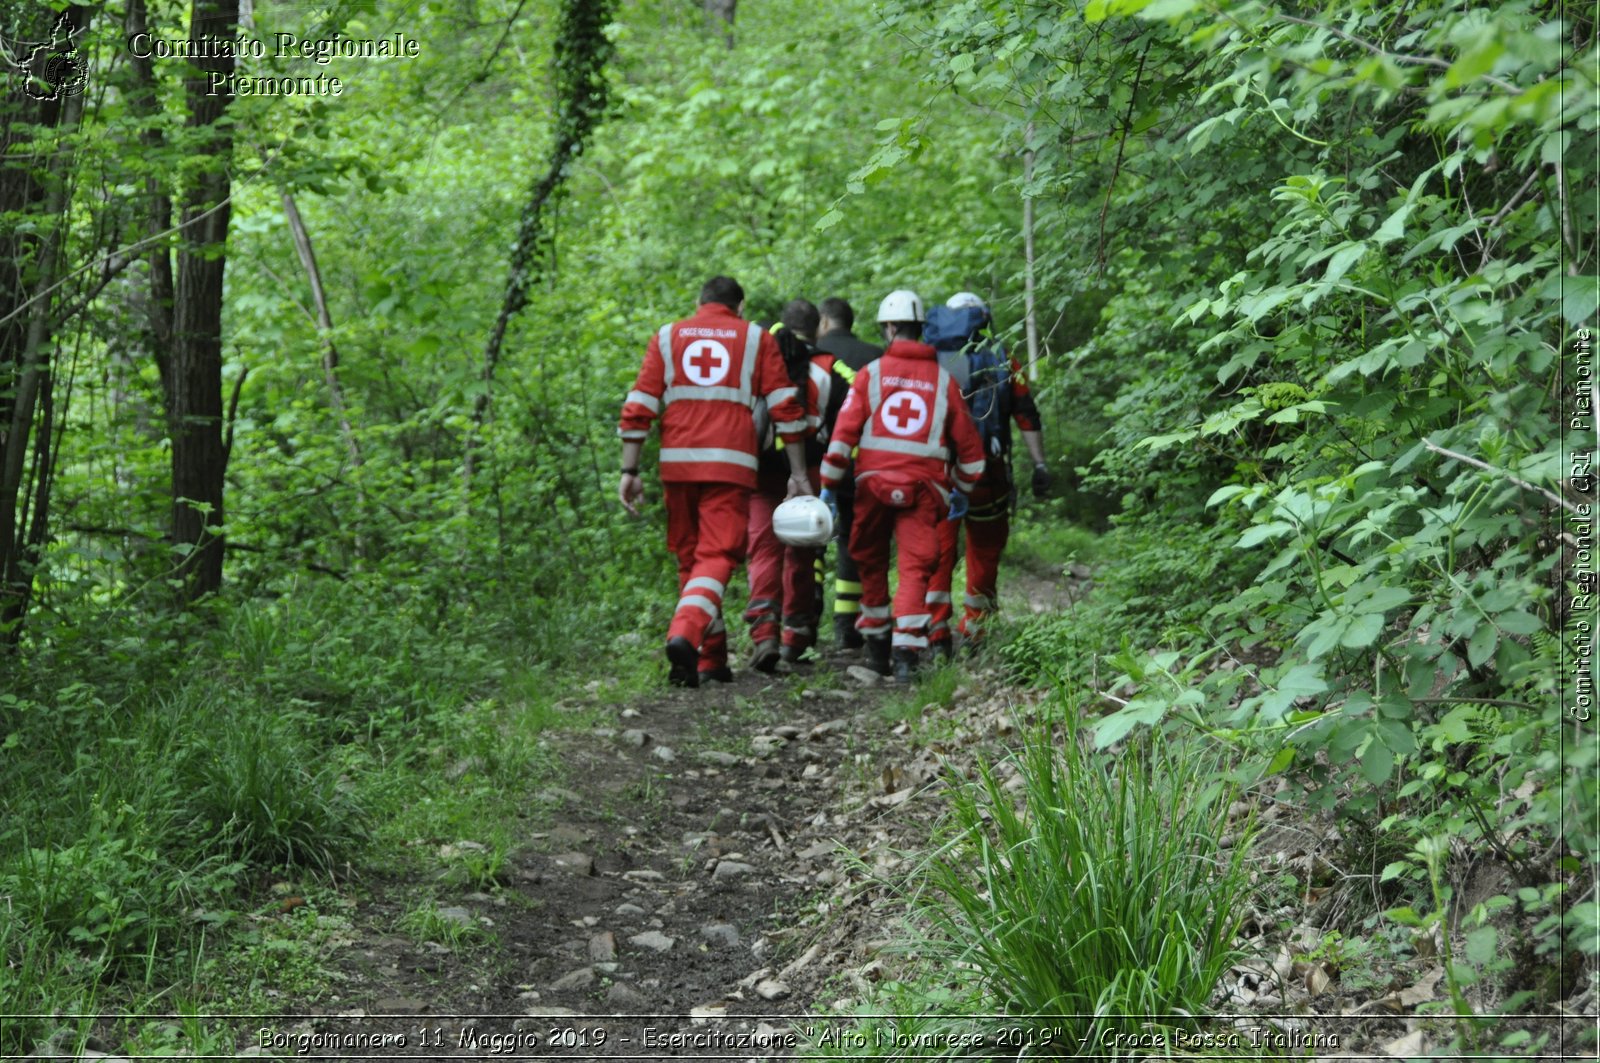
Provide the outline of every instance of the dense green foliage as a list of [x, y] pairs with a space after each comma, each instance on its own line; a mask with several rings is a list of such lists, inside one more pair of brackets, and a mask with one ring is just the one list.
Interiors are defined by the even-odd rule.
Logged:
[[[1228, 0], [844, 1], [827, 8], [746, 0], [729, 32], [688, 0], [619, 2], [608, 25], [556, 0], [254, 6], [254, 36], [415, 37], [416, 59], [247, 60], [250, 74], [338, 74], [343, 96], [238, 96], [222, 121], [198, 121], [181, 60], [133, 61], [129, 33], [184, 38], [190, 9], [174, 0], [111, 0], [69, 7], [87, 91], [41, 101], [8, 76], [0, 143], [0, 881], [1, 997], [69, 1001], [203, 983], [210, 940], [230, 936], [257, 961], [275, 947], [232, 917], [269, 879], [386, 865], [384, 843], [496, 820], [509, 796], [550, 772], [534, 741], [551, 702], [597, 667], [641, 682], [672, 602], [660, 517], [625, 521], [613, 503], [616, 412], [650, 331], [686, 310], [711, 272], [740, 278], [759, 317], [794, 295], [850, 297], [863, 320], [889, 288], [983, 292], [1022, 348], [1022, 198], [1034, 202], [1041, 394], [1051, 453], [1079, 469], [1065, 502], [1023, 513], [1112, 529], [1094, 549], [1095, 589], [1076, 609], [1015, 626], [1004, 654], [1024, 677], [1069, 678], [1063, 713], [1114, 705], [1092, 732], [1102, 751], [1155, 728], [1223, 748], [1236, 786], [1288, 778], [1284, 799], [1338, 831], [1370, 918], [1443, 927], [1458, 1010], [1547, 1010], [1592, 975], [1597, 916], [1596, 743], [1573, 686], [1592, 650], [1592, 510], [1593, 406], [1582, 404], [1574, 336], [1596, 316], [1596, 60], [1593, 11], [1558, 3], [1376, 0], [1324, 8]], [[195, 422], [173, 378], [173, 263], [183, 211], [201, 212], [226, 173], [226, 243], [183, 240], [191, 269], [227, 257], [210, 430], [223, 445], [211, 500], [183, 494], [173, 446]], [[223, 589], [196, 601], [189, 557], [225, 542]], [[47, 38], [54, 11], [3, 9], [7, 40]], [[1510, 884], [1462, 904], [1485, 852]], [[218, 995], [259, 1002], [250, 973]]]

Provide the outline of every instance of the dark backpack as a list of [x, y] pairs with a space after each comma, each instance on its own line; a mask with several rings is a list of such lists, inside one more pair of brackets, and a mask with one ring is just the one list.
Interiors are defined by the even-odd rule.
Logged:
[[1006, 439], [1005, 428], [1009, 409], [1009, 362], [1003, 351], [992, 345], [982, 333], [989, 323], [988, 313], [977, 307], [954, 308], [935, 306], [928, 310], [922, 338], [939, 352], [939, 362], [958, 383], [980, 435], [987, 456], [996, 457], [1003, 453]]

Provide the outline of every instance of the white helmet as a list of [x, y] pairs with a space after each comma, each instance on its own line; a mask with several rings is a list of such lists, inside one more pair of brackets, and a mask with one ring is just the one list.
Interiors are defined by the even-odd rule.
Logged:
[[833, 536], [833, 523], [830, 509], [820, 498], [810, 495], [801, 495], [787, 500], [778, 506], [773, 514], [772, 525], [776, 537], [786, 545], [797, 547], [815, 547], [825, 545]]
[[890, 293], [881, 301], [877, 316], [878, 323], [912, 322], [925, 322], [924, 304], [920, 297], [913, 291], [902, 289]]
[[987, 312], [987, 307], [984, 301], [975, 293], [963, 291], [951, 296], [947, 301], [946, 306], [953, 309], [957, 309], [973, 307]]

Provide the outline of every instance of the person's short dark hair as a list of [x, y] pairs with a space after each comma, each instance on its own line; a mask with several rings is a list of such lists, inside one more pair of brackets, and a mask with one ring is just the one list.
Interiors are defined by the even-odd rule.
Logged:
[[922, 336], [924, 325], [920, 322], [897, 322], [895, 323], [897, 339], [920, 340]]
[[850, 305], [846, 300], [836, 297], [831, 297], [823, 300], [820, 306], [820, 315], [828, 318], [835, 322], [846, 331], [852, 330], [854, 321], [854, 313]]
[[699, 304], [719, 303], [737, 312], [746, 295], [737, 281], [729, 277], [720, 275], [712, 278], [703, 285], [699, 298]]
[[808, 300], [803, 298], [792, 299], [783, 309], [781, 319], [783, 325], [802, 337], [815, 338], [820, 322], [820, 314], [818, 308]]

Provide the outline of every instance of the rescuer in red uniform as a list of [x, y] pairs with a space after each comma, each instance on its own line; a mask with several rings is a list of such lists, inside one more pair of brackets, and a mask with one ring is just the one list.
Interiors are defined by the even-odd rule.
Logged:
[[[862, 575], [861, 615], [856, 625], [866, 638], [868, 662], [881, 674], [893, 673], [898, 683], [910, 683], [928, 643], [927, 586], [938, 559], [937, 529], [940, 520], [964, 514], [965, 497], [986, 465], [981, 441], [956, 383], [938, 364], [934, 348], [919, 341], [924, 314], [922, 300], [912, 291], [892, 291], [881, 303], [877, 317], [889, 345], [882, 356], [858, 373], [840, 414], [822, 464], [821, 477], [829, 487], [841, 481], [856, 447], [856, 513], [849, 547]], [[891, 540], [899, 549], [899, 582], [893, 602], [892, 643], [888, 575]], [[824, 489], [824, 500], [832, 502], [832, 491]]]
[[[966, 536], [966, 583], [960, 630], [967, 648], [975, 647], [982, 639], [988, 618], [998, 606], [999, 564], [1008, 541], [1014, 486], [1011, 465], [1011, 423], [1017, 426], [1032, 463], [1031, 488], [1035, 499], [1047, 497], [1052, 481], [1044, 450], [1040, 415], [1022, 368], [988, 333], [993, 321], [987, 305], [975, 293], [959, 292], [945, 303], [951, 309], [971, 308], [982, 313], [982, 331], [965, 337], [963, 348], [952, 353], [939, 351], [940, 363], [953, 370], [982, 437], [987, 423], [994, 433], [986, 442], [987, 465], [975, 488], [964, 520], [948, 521], [939, 527], [940, 560], [928, 590], [931, 650], [948, 659], [953, 645], [953, 571], [960, 555], [958, 537], [964, 523]], [[972, 373], [972, 363], [982, 364], [983, 358], [964, 351], [988, 350], [1001, 367], [977, 380]]]
[[[797, 663], [816, 641], [822, 597], [819, 570], [824, 550], [813, 547], [785, 546], [773, 530], [773, 513], [785, 499], [787, 470], [786, 448], [763, 447], [759, 455], [758, 486], [750, 501], [747, 569], [750, 592], [745, 618], [754, 644], [749, 666], [766, 674], [775, 671], [780, 660]], [[774, 328], [790, 382], [804, 386], [806, 429], [805, 451], [808, 479], [815, 482], [826, 443], [850, 384], [835, 371], [836, 357], [813, 347], [820, 316], [816, 306], [804, 298], [791, 300], [782, 311], [781, 325]]]
[[668, 545], [678, 560], [679, 596], [666, 643], [670, 684], [697, 687], [702, 677], [730, 681], [722, 603], [728, 581], [745, 554], [750, 491], [756, 487], [757, 439], [753, 411], [757, 398], [764, 399], [778, 437], [784, 440], [789, 465], [788, 496], [811, 493], [804, 464], [805, 411], [797, 389], [788, 378], [774, 337], [740, 317], [745, 293], [734, 279], [719, 276], [705, 282], [694, 317], [665, 325], [649, 340], [641, 369], [622, 409], [619, 431], [623, 444], [618, 496], [628, 512], [637, 516], [643, 485], [638, 472], [640, 455], [652, 421], [661, 417], [662, 442], [659, 459], [668, 520]]

